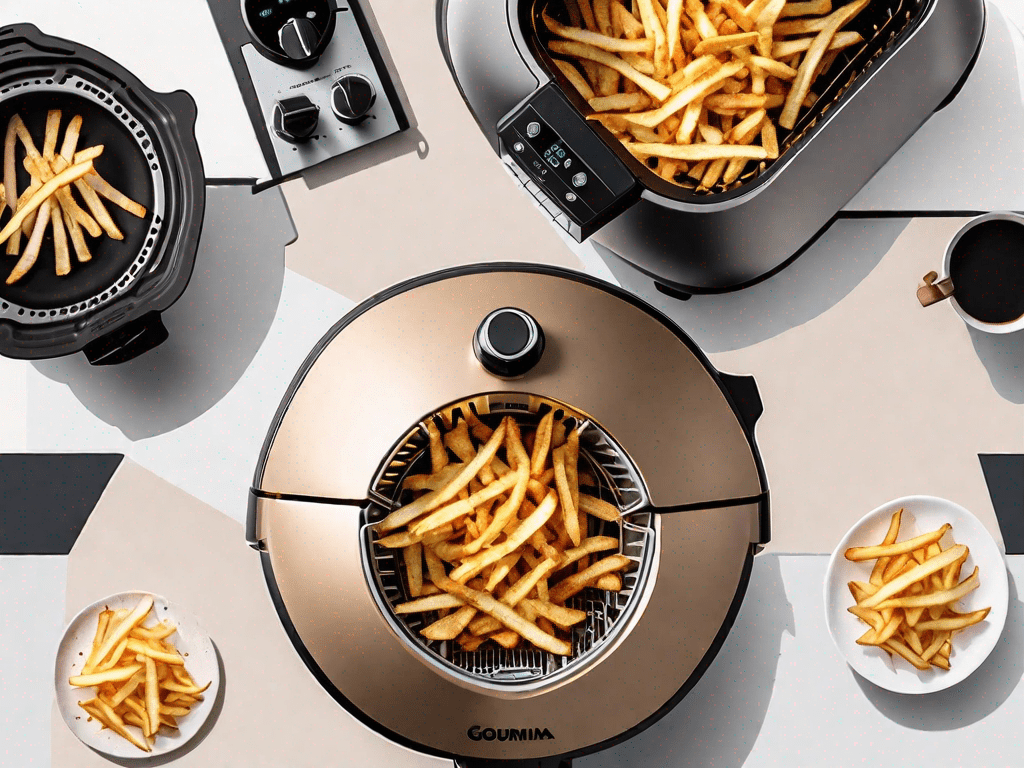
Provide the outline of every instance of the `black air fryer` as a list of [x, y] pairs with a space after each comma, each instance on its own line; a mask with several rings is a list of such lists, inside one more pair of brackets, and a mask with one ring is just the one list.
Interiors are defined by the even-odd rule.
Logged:
[[[194, 130], [197, 106], [184, 91], [156, 94], [117, 63], [78, 43], [44, 35], [32, 25], [17, 25], [0, 29], [0, 124], [5, 130], [11, 117], [18, 113], [41, 146], [48, 110], [62, 110], [61, 131], [76, 114], [83, 118], [79, 148], [102, 144], [105, 152], [95, 161], [97, 169], [110, 184], [146, 208], [146, 218], [140, 219], [108, 206], [125, 239], [118, 241], [105, 236], [87, 240], [92, 259], [80, 264], [72, 253], [72, 272], [62, 278], [54, 274], [52, 229], [44, 241], [38, 263], [24, 278], [9, 286], [0, 279], [0, 355], [26, 359], [50, 358], [83, 351], [93, 365], [123, 363], [162, 343], [168, 336], [159, 316], [182, 295], [191, 276], [205, 211], [205, 178]], [[18, 190], [25, 190], [31, 177], [19, 164], [24, 151], [18, 146]]]

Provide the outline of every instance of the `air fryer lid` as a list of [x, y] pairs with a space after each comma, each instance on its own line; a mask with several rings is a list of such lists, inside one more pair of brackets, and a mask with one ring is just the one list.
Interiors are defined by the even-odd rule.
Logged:
[[[82, 264], [72, 255], [72, 272], [63, 278], [54, 275], [52, 231], [48, 231], [38, 263], [23, 279], [11, 286], [0, 285], [0, 352], [8, 356], [34, 358], [67, 354], [86, 347], [92, 361], [105, 356], [108, 363], [133, 356], [166, 337], [157, 315], [180, 296], [191, 274], [205, 206], [204, 174], [194, 136], [195, 104], [186, 93], [155, 94], [120, 66], [91, 49], [72, 42], [43, 35], [32, 25], [18, 25], [0, 30], [0, 49], [5, 61], [0, 80], [0, 124], [5, 126], [12, 115], [19, 114], [40, 147], [48, 109], [61, 109], [61, 136], [75, 114], [83, 117], [79, 148], [103, 143], [105, 151], [95, 162], [97, 170], [114, 186], [147, 208], [144, 220], [107, 205], [125, 239], [86, 238], [93, 259]], [[19, 163], [18, 187], [23, 190], [30, 179]], [[120, 328], [129, 335], [129, 343], [115, 339]]]
[[[720, 378], [696, 347], [669, 321], [621, 291], [573, 273], [523, 265], [489, 265], [454, 270], [407, 283], [366, 303], [339, 323], [307, 360], [270, 430], [254, 485], [262, 493], [349, 500], [365, 499], [383, 460], [411, 427], [440, 407], [479, 393], [501, 391], [539, 394], [566, 404], [595, 421], [610, 433], [637, 467], [654, 507], [672, 507], [759, 496], [764, 489], [747, 435], [720, 382]], [[509, 305], [527, 312], [542, 327], [547, 346], [539, 362], [521, 377], [506, 381], [486, 372], [472, 351], [472, 338], [482, 320], [492, 311]]]

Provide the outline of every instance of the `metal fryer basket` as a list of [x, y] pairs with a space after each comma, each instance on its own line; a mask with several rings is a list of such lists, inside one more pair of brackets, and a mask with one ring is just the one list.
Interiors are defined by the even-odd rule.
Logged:
[[[508, 650], [487, 642], [475, 652], [462, 651], [455, 642], [427, 640], [418, 632], [438, 617], [437, 613], [396, 615], [392, 607], [410, 599], [399, 552], [375, 545], [377, 536], [371, 527], [404, 501], [400, 488], [404, 477], [429, 467], [428, 437], [424, 421], [409, 430], [383, 466], [371, 490], [372, 502], [364, 511], [361, 550], [368, 583], [382, 614], [399, 636], [429, 664], [440, 667], [461, 682], [488, 689], [525, 691], [556, 684], [593, 663], [622, 635], [651, 580], [649, 576], [658, 557], [656, 514], [637, 513], [614, 524], [590, 518], [588, 534], [618, 537], [620, 552], [635, 563], [623, 576], [623, 589], [616, 593], [587, 588], [567, 604], [588, 614], [586, 620], [574, 628], [571, 635], [572, 655], [564, 658], [530, 647]], [[521, 424], [535, 423], [550, 408], [567, 426], [580, 425], [580, 472], [586, 469], [596, 480], [596, 487], [586, 490], [626, 511], [647, 505], [647, 495], [639, 475], [626, 454], [598, 424], [556, 401], [519, 393], [487, 394], [447, 406], [430, 417], [440, 426], [454, 424], [469, 407], [480, 417], [516, 413]]]
[[[627, 151], [615, 136], [598, 123], [591, 127], [619, 156], [645, 186], [668, 198], [689, 201], [715, 202], [748, 192], [751, 186], [767, 177], [793, 147], [812, 136], [822, 117], [850, 96], [851, 86], [869, 71], [873, 62], [910, 31], [916, 22], [922, 19], [935, 0], [874, 0], [844, 29], [859, 32], [865, 42], [841, 51], [827, 71], [821, 73], [811, 89], [818, 96], [811, 107], [803, 111], [791, 132], [778, 127], [779, 158], [750, 165], [739, 178], [727, 187], [719, 183], [712, 188], [698, 190], [696, 181], [684, 175], [678, 177], [679, 185], [667, 182]], [[584, 115], [592, 112], [555, 64], [546, 48], [551, 35], [541, 20], [541, 12], [545, 10], [563, 22], [569, 21], [561, 11], [561, 0], [531, 0], [520, 5], [524, 13], [521, 24], [535, 56], [550, 76]]]

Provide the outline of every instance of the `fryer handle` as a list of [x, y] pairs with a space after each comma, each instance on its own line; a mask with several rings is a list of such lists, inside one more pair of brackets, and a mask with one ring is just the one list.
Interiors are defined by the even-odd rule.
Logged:
[[756, 423], [763, 412], [763, 405], [754, 376], [719, 373], [723, 383], [738, 411], [743, 424], [749, 433], [753, 434]]
[[572, 768], [572, 759], [560, 757], [518, 761], [511, 763], [504, 761], [497, 762], [485, 759], [454, 759], [454, 768], [493, 768], [497, 765], [508, 766], [512, 768]]
[[89, 343], [83, 350], [90, 364], [97, 366], [114, 365], [129, 361], [156, 347], [168, 339], [168, 333], [162, 322], [159, 311], [151, 311], [103, 336]]

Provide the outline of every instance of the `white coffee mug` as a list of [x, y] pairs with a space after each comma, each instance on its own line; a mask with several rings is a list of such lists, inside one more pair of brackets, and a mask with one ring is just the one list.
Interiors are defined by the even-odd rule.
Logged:
[[968, 325], [988, 333], [1005, 334], [1024, 330], [1024, 314], [1008, 321], [996, 323], [982, 321], [966, 312], [956, 298], [954, 285], [950, 276], [952, 255], [956, 246], [965, 234], [979, 225], [987, 222], [999, 220], [1011, 221], [1024, 227], [1024, 216], [1009, 212], [992, 212], [974, 218], [958, 231], [947, 246], [943, 262], [943, 278], [933, 271], [923, 277], [924, 284], [917, 289], [917, 296], [922, 306], [926, 307], [949, 298], [955, 310]]

